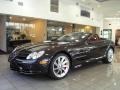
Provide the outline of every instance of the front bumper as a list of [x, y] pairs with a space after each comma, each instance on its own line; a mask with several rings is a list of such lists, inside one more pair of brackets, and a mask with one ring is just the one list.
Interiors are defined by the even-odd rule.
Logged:
[[21, 61], [13, 60], [11, 61], [10, 62], [10, 68], [11, 70], [19, 72], [25, 74], [33, 74], [46, 73], [48, 72], [48, 64], [46, 65], [41, 65], [36, 62], [30, 63], [25, 63]]

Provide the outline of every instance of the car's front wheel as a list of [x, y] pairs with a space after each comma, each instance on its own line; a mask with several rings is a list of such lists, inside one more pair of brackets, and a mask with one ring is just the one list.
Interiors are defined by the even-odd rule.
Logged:
[[57, 54], [52, 60], [50, 64], [49, 72], [49, 76], [54, 79], [61, 79], [65, 77], [68, 73], [70, 68], [70, 60], [68, 56], [64, 54]]
[[102, 60], [104, 61], [102, 62], [107, 63], [111, 63], [113, 61], [114, 53], [113, 49], [111, 48], [107, 51], [106, 58]]

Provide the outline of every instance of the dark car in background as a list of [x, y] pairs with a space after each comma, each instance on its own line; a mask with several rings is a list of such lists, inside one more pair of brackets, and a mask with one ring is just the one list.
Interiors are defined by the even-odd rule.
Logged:
[[46, 73], [52, 78], [55, 79], [60, 79], [65, 77], [68, 73], [71, 68], [75, 68], [80, 66], [83, 63], [90, 62], [96, 60], [101, 60], [105, 63], [111, 63], [113, 60], [114, 48], [114, 44], [112, 41], [101, 38], [96, 34], [86, 33], [75, 32], [75, 33], [68, 34], [61, 37], [53, 41], [47, 41], [43, 43], [39, 43], [35, 44], [31, 43], [32, 44], [27, 44], [20, 46], [16, 47], [9, 57], [10, 66], [11, 70], [17, 71], [24, 74]]

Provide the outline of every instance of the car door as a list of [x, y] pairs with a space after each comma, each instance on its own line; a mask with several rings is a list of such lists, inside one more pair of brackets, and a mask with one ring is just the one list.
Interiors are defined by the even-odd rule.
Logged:
[[96, 45], [98, 53], [99, 56], [97, 57], [103, 57], [104, 56], [106, 51], [108, 47], [108, 41], [101, 39], [99, 39], [96, 44], [97, 46]]
[[88, 48], [90, 47], [84, 43], [86, 42], [79, 42], [75, 44], [74, 44], [71, 49], [72, 53], [72, 56], [75, 61], [74, 64], [78, 64], [84, 62], [89, 59], [89, 56], [90, 52]]
[[92, 58], [98, 58], [104, 55], [105, 49], [106, 51], [107, 45], [103, 42], [105, 41], [101, 40], [97, 34], [93, 34], [95, 35], [91, 35], [87, 42], [88, 46], [90, 50], [89, 57]]

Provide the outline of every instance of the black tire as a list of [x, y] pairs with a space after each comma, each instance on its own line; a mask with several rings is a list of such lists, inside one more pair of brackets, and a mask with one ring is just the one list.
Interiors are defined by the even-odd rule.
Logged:
[[[67, 76], [68, 73], [70, 69], [70, 59], [69, 58], [66, 54], [60, 53], [58, 54], [54, 57], [53, 58], [51, 61], [49, 69], [49, 73], [48, 74], [50, 78], [57, 80], [61, 79]], [[68, 60], [69, 66], [68, 64], [69, 68], [66, 74], [61, 77], [57, 76], [55, 73], [54, 68], [55, 64], [54, 64], [57, 60], [60, 56], [61, 58], [61, 56], [66, 57]], [[58, 71], [59, 71], [59, 70], [58, 69]]]
[[[106, 57], [101, 61], [106, 64], [112, 63], [113, 59], [114, 52], [112, 48], [109, 48], [106, 54]], [[109, 55], [110, 51], [112, 55], [110, 56], [109, 56]], [[110, 58], [110, 57], [111, 57], [111, 61]]]

